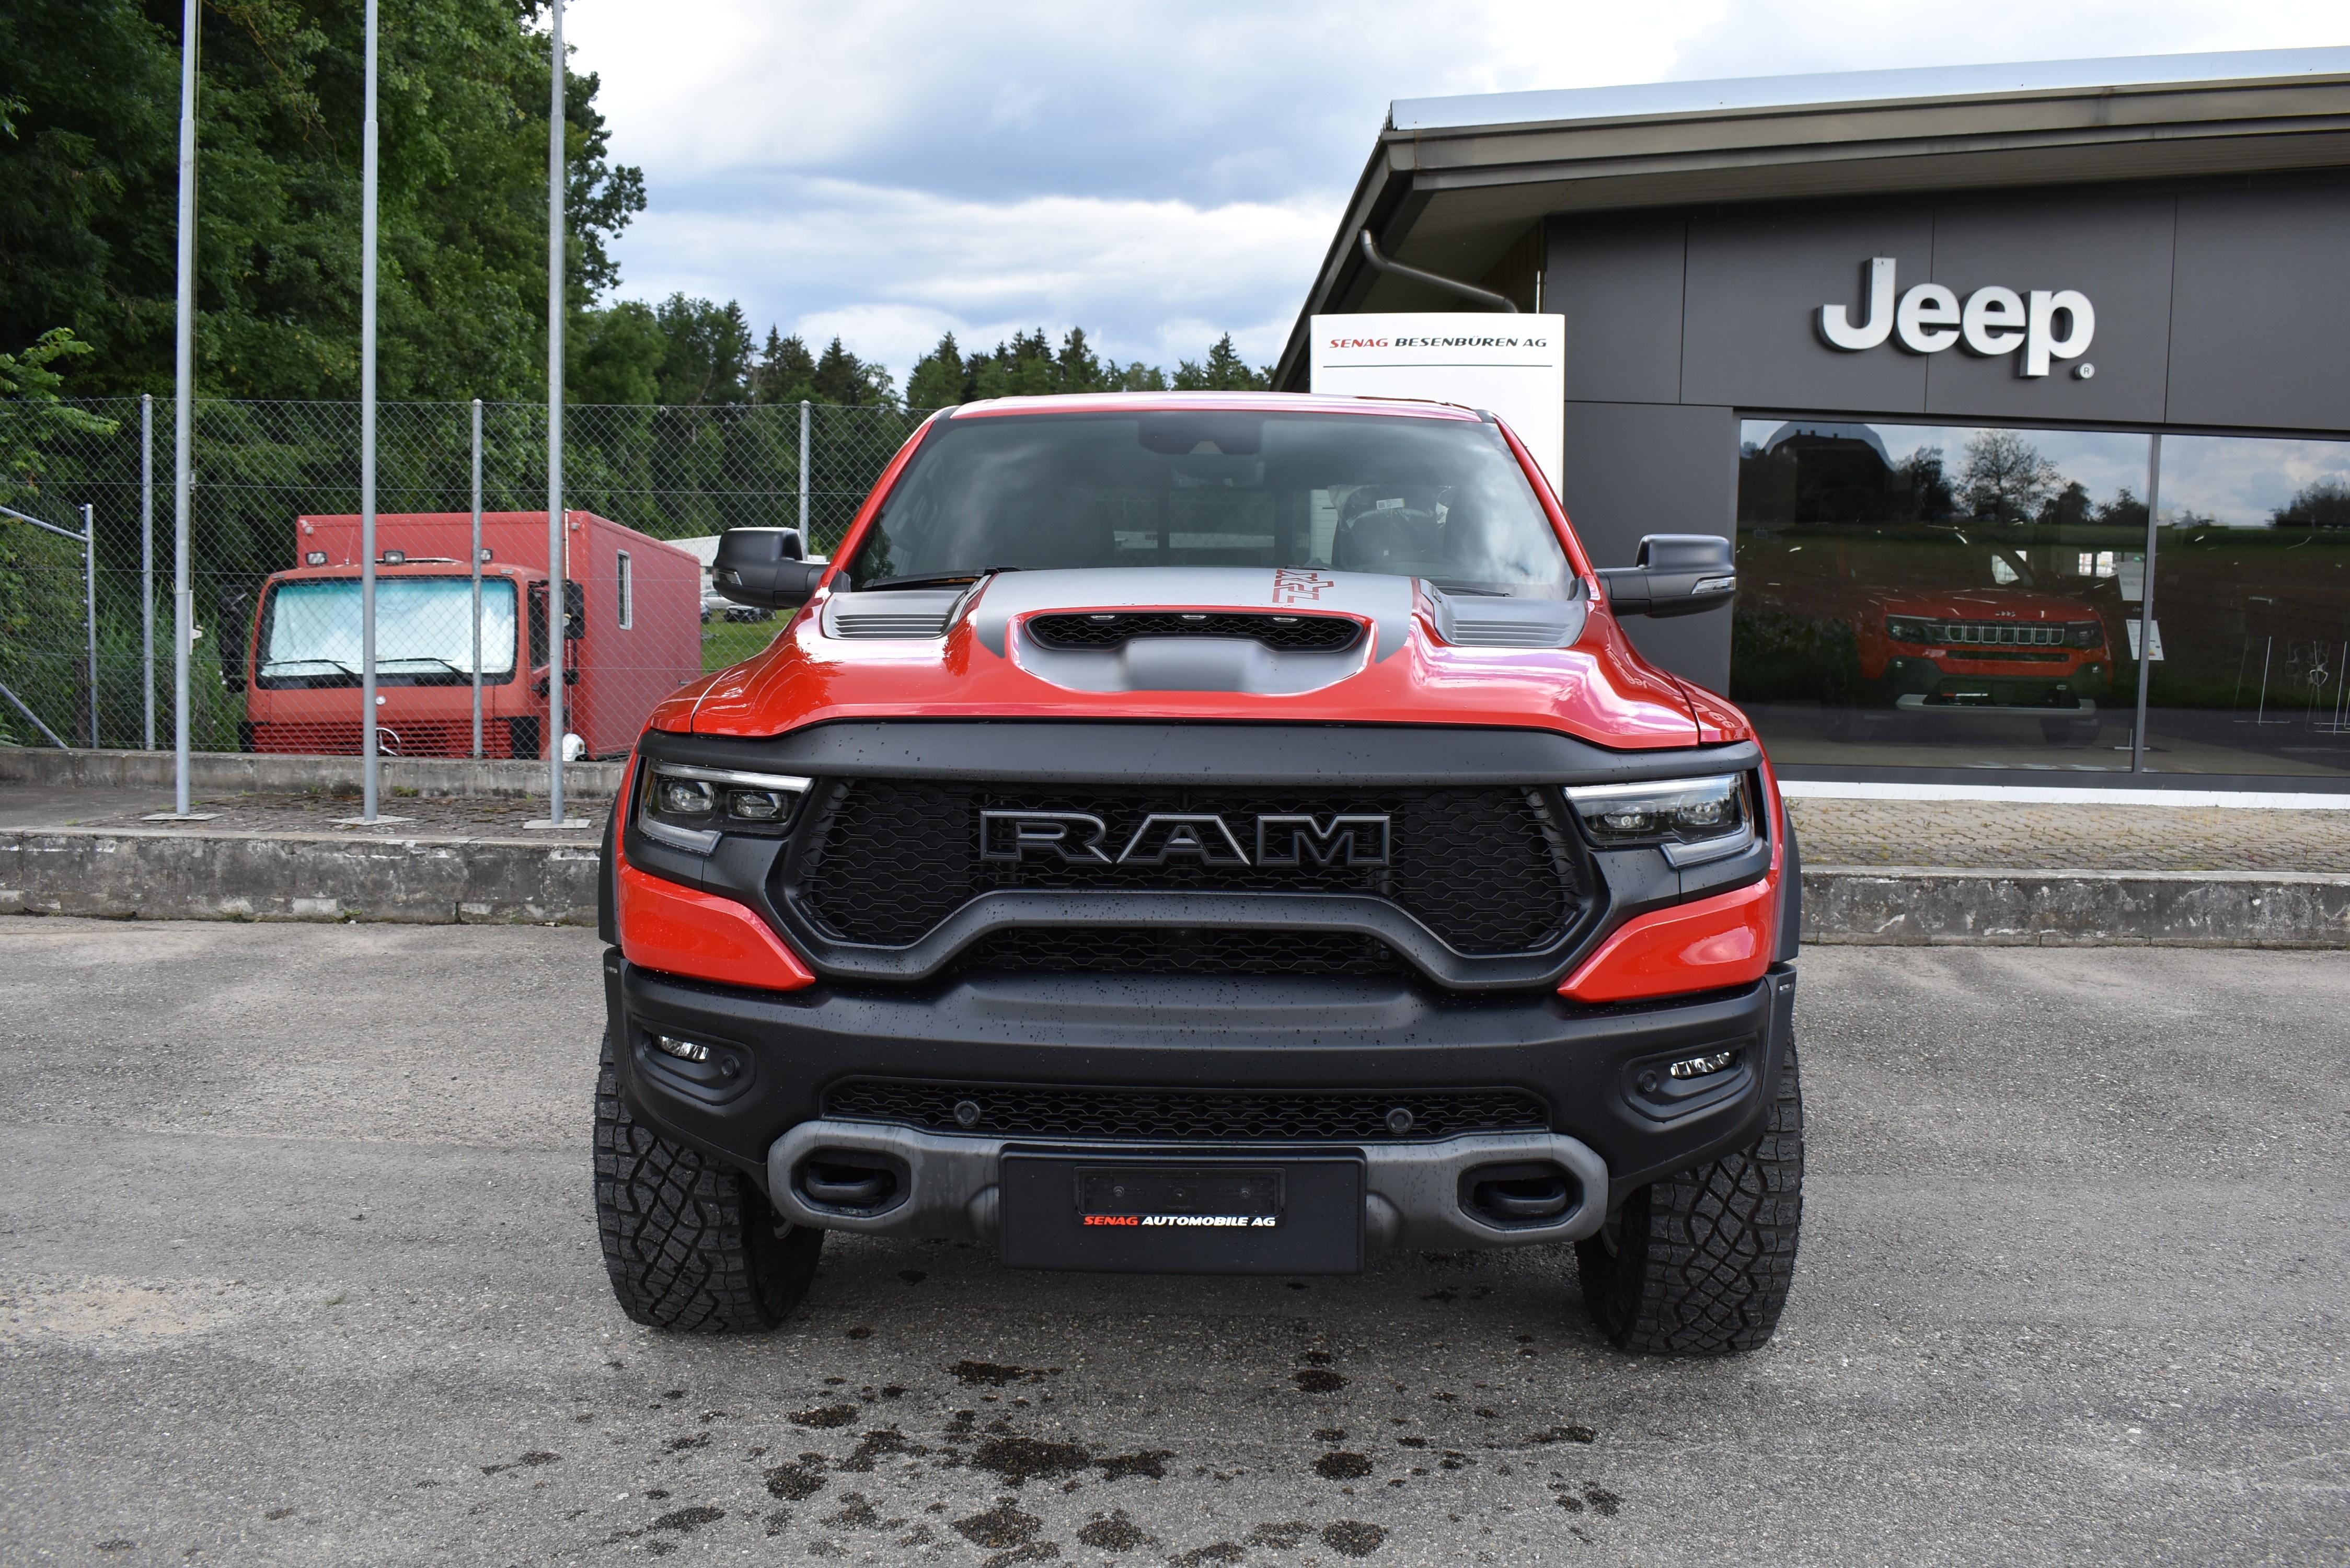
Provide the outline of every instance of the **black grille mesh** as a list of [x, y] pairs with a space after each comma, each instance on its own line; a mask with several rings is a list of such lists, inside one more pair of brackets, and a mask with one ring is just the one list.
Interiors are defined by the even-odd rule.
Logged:
[[1023, 927], [996, 930], [959, 955], [957, 968], [968, 971], [990, 971], [1169, 974], [1358, 975], [1409, 973], [1410, 966], [1379, 940], [1345, 932], [1303, 930]]
[[[1060, 791], [963, 783], [857, 780], [821, 806], [798, 872], [797, 907], [836, 940], [894, 947], [916, 941], [969, 899], [991, 889], [1346, 893], [1382, 898], [1413, 916], [1460, 953], [1490, 956], [1541, 950], [1564, 935], [1586, 897], [1565, 826], [1542, 792], [1524, 788], [1402, 788], [1311, 794], [1271, 790], [1091, 788]], [[989, 861], [980, 858], [979, 814], [983, 809], [1091, 813], [1109, 822], [1106, 846], [1113, 856], [1149, 813], [1222, 812], [1243, 844], [1253, 845], [1253, 818], [1260, 814], [1386, 814], [1392, 819], [1389, 867], [1210, 867], [1187, 861], [1159, 867]]]
[[[1184, 1140], [1394, 1141], [1440, 1138], [1461, 1134], [1547, 1129], [1545, 1105], [1532, 1094], [1510, 1090], [1195, 1091], [910, 1083], [862, 1078], [838, 1084], [825, 1097], [827, 1116], [889, 1122], [940, 1131], [1012, 1137]], [[979, 1107], [978, 1120], [967, 1126], [955, 1117], [955, 1106], [965, 1101]], [[1409, 1114], [1409, 1124], [1399, 1133], [1388, 1119], [1399, 1108]]]
[[1262, 614], [1212, 612], [1194, 614], [1152, 611], [1041, 616], [1026, 622], [1030, 635], [1045, 647], [1067, 649], [1116, 649], [1133, 638], [1203, 637], [1252, 639], [1277, 650], [1339, 651], [1354, 646], [1361, 635], [1360, 624], [1335, 616], [1276, 616]]

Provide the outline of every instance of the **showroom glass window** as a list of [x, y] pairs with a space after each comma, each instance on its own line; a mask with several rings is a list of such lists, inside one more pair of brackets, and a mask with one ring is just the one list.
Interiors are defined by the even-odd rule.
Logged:
[[2133, 434], [1802, 421], [1746, 421], [1742, 429], [1739, 504], [1741, 593], [1732, 630], [1731, 695], [1748, 707], [1781, 761], [1912, 766], [2051, 766], [2095, 770], [2126, 768], [2136, 692], [2125, 631], [2144, 573], [2148, 437]]
[[[1739, 504], [1741, 594], [1734, 622], [1731, 687], [1783, 763], [2104, 772], [2131, 766], [2137, 679], [2137, 625], [2148, 575], [2147, 502], [2153, 438], [2140, 433], [1752, 419], [1742, 423]], [[2350, 772], [2340, 670], [2350, 655], [2350, 442], [2164, 435], [2153, 570], [2156, 596], [2147, 765], [2156, 772], [2208, 774]]]
[[2154, 616], [2158, 645], [2150, 685], [2147, 766], [2164, 773], [2324, 774], [2350, 774], [2350, 708], [2342, 680], [2350, 654], [2350, 441], [2168, 435], [2162, 437]]

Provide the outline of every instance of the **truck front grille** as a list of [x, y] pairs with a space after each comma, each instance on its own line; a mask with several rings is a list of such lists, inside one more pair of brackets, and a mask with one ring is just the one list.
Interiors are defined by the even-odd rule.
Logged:
[[[793, 896], [800, 911], [833, 940], [896, 947], [917, 941], [967, 902], [990, 891], [1165, 891], [1211, 894], [1342, 894], [1381, 898], [1416, 919], [1456, 952], [1476, 957], [1542, 951], [1563, 938], [1592, 899], [1591, 874], [1554, 792], [1531, 787], [1330, 789], [1314, 794], [1249, 788], [1033, 787], [980, 783], [861, 780], [847, 782], [821, 806], [799, 860]], [[983, 811], [1088, 818], [1101, 823], [1101, 855], [1070, 861], [1051, 854], [993, 860], [983, 854]], [[1258, 864], [1260, 816], [1328, 825], [1340, 816], [1384, 822], [1347, 851], [1322, 845], [1328, 864], [1276, 833], [1295, 864]], [[1121, 857], [1153, 815], [1219, 820], [1199, 831], [1236, 854], [1163, 856], [1156, 866]], [[1165, 956], [1168, 938], [1139, 943], [1118, 938], [1139, 964]], [[1031, 954], [1065, 940], [1059, 929], [1037, 934]], [[1346, 963], [1372, 961], [1359, 937]], [[1226, 934], [1201, 932], [1191, 941], [1212, 949]], [[1264, 946], [1265, 934], [1253, 931], [1238, 940]]]
[[[1435, 1139], [1465, 1134], [1547, 1130], [1549, 1116], [1543, 1100], [1522, 1090], [1332, 1090], [1193, 1091], [1165, 1089], [1044, 1087], [997, 1084], [940, 1084], [857, 1078], [835, 1085], [825, 1097], [827, 1116], [892, 1123], [941, 1132], [1003, 1137], [1191, 1141], [1387, 1141]], [[968, 1122], [956, 1115], [959, 1106], [977, 1114]]]

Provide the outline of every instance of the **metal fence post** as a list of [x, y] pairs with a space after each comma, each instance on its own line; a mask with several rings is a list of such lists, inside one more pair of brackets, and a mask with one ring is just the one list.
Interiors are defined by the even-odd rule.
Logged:
[[95, 546], [94, 507], [86, 502], [81, 507], [84, 525], [86, 649], [88, 698], [88, 735], [90, 748], [99, 747], [100, 704], [99, 677], [98, 640], [95, 610]]
[[804, 553], [812, 553], [812, 546], [809, 533], [809, 492], [807, 468], [808, 464], [811, 408], [809, 400], [802, 400], [799, 405], [798, 453], [798, 523]]
[[379, 815], [380, 762], [377, 741], [376, 538], [377, 291], [379, 122], [378, 118], [378, 0], [366, 0], [365, 117], [363, 129], [361, 444], [360, 495], [362, 547], [360, 599], [362, 792], [361, 823], [374, 824]]
[[471, 402], [471, 573], [473, 628], [472, 649], [472, 756], [477, 760], [484, 756], [482, 649], [483, 452], [483, 402], [478, 397]]
[[140, 395], [142, 715], [142, 749], [152, 752], [155, 745], [155, 714], [153, 614], [153, 570], [152, 394]]
[[196, 143], [195, 99], [199, 16], [198, 0], [183, 0], [183, 41], [182, 68], [182, 107], [179, 141], [174, 441], [174, 643], [175, 816], [191, 815], [190, 655], [192, 647], [192, 607], [190, 558], [191, 460], [193, 339]]
[[549, 548], [547, 605], [549, 655], [546, 744], [549, 771], [549, 827], [565, 827], [564, 763], [567, 656], [567, 564], [563, 480], [565, 235], [564, 221], [567, 122], [566, 63], [562, 35], [563, 0], [550, 0], [551, 94], [548, 160], [548, 456], [547, 508]]
[[2132, 773], [2144, 773], [2147, 751], [2146, 732], [2149, 703], [2150, 673], [2156, 632], [2153, 618], [2162, 437], [2158, 432], [2150, 437], [2146, 545], [2141, 593], [2137, 643], [2138, 664], [2131, 766]]

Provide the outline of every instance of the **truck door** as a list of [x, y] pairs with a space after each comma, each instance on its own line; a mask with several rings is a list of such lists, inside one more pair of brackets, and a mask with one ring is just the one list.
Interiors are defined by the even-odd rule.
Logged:
[[[550, 687], [547, 582], [542, 578], [528, 584], [528, 656], [531, 670], [531, 691], [539, 700], [537, 712], [526, 720], [514, 721], [513, 755], [542, 755]], [[565, 581], [563, 677], [566, 686], [566, 727], [577, 733], [580, 729], [578, 716], [571, 711], [580, 700], [580, 649], [586, 625], [584, 586], [576, 580]]]

